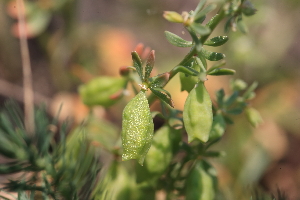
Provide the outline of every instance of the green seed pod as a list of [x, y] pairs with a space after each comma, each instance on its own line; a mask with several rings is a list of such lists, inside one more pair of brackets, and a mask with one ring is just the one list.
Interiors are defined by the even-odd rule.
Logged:
[[123, 111], [122, 130], [122, 141], [123, 149], [122, 160], [124, 161], [132, 159], [138, 159], [139, 164], [143, 165], [144, 160], [147, 153], [151, 145], [152, 140], [153, 136], [154, 126], [149, 106], [146, 96], [144, 91], [140, 91], [126, 106]]
[[168, 125], [165, 125], [158, 129], [155, 133], [153, 137], [153, 141], [148, 153], [145, 159], [144, 166], [139, 166], [141, 165], [136, 166], [137, 177], [137, 183], [142, 183], [140, 182], [149, 183], [158, 180], [161, 176], [166, 170], [169, 166], [173, 157], [173, 154], [177, 153], [181, 139], [181, 130], [177, 130], [173, 128]]
[[173, 139], [175, 139], [175, 143], [180, 142], [176, 141], [176, 137], [180, 135], [179, 131], [174, 129], [173, 129], [167, 125], [166, 125], [157, 130], [157, 131], [154, 136], [152, 145], [147, 155], [145, 160], [146, 166], [149, 172], [152, 173], [160, 174], [164, 172], [169, 165], [170, 162], [172, 158], [173, 152], [172, 154], [173, 145], [176, 146], [176, 144], [173, 144]]
[[255, 109], [251, 107], [249, 107], [245, 109], [246, 116], [248, 120], [254, 128], [255, 127], [256, 127], [263, 122], [263, 120], [259, 112]]
[[100, 77], [95, 79], [84, 85], [80, 86], [79, 91], [81, 97], [83, 101], [83, 103], [89, 106], [100, 105], [106, 107], [108, 107], [112, 105], [118, 101], [123, 95], [122, 94], [123, 89], [127, 83], [126, 79], [122, 78], [110, 77]]
[[116, 161], [113, 161], [109, 167], [103, 174], [101, 181], [99, 181], [92, 192], [91, 197], [93, 197], [89, 199], [105, 200], [109, 199], [110, 200], [126, 200], [137, 199], [136, 197], [138, 192], [134, 177], [130, 173], [123, 164]]
[[212, 103], [209, 95], [205, 87], [203, 82], [199, 82], [197, 87], [192, 89], [187, 98], [184, 106], [183, 117], [184, 124], [186, 131], [188, 135], [188, 141], [191, 142], [196, 139], [198, 139], [203, 142], [207, 142], [209, 138], [209, 134], [212, 126], [213, 118], [212, 107]]
[[201, 161], [197, 161], [197, 162], [192, 170], [189, 174], [187, 178], [186, 185], [186, 200], [211, 200], [215, 199], [215, 196], [217, 185], [216, 171], [210, 164], [203, 160]]

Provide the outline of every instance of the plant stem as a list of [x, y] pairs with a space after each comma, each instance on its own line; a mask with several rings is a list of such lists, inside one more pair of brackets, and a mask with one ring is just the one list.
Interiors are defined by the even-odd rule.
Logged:
[[[204, 43], [209, 37], [215, 28], [225, 16], [225, 13], [221, 6], [219, 13], [214, 16], [214, 20], [207, 26], [211, 29], [211, 33], [207, 35], [200, 38], [200, 40], [201, 44], [205, 44]], [[189, 60], [196, 54], [197, 54], [197, 50], [196, 50], [195, 46], [193, 46], [190, 51], [178, 65], [186, 65]], [[157, 97], [152, 93], [151, 93], [148, 98], [149, 105], [153, 104]], [[179, 72], [177, 71], [175, 71], [176, 66], [169, 72], [170, 74], [170, 76], [168, 81], [166, 84]]]
[[19, 30], [20, 44], [22, 59], [23, 76], [24, 98], [24, 109], [25, 117], [24, 122], [26, 130], [29, 134], [33, 134], [35, 129], [34, 124], [34, 101], [33, 97], [32, 78], [32, 74], [28, 46], [27, 39], [27, 35], [25, 25], [25, 6], [23, 0], [17, 0], [18, 19], [19, 21]]

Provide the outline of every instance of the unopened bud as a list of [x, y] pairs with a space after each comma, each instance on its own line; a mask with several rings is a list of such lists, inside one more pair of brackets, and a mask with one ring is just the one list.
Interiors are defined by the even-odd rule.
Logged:
[[120, 75], [124, 77], [128, 76], [128, 75], [130, 71], [130, 67], [126, 66], [121, 66], [123, 67], [120, 67], [119, 71]]
[[178, 13], [173, 11], [165, 11], [163, 15], [165, 19], [171, 22], [180, 23], [182, 23], [184, 21], [182, 16]]
[[127, 83], [127, 80], [123, 78], [107, 77], [103, 76], [105, 77], [101, 77], [94, 79], [88, 83], [79, 87], [79, 92], [84, 104], [88, 105], [89, 106], [102, 105], [100, 106], [108, 107], [112, 105], [118, 101], [123, 95], [122, 91]]
[[248, 0], [247, 0], [243, 2], [242, 7], [242, 11], [244, 15], [249, 16], [254, 15], [256, 13], [257, 9], [256, 10], [252, 3]]

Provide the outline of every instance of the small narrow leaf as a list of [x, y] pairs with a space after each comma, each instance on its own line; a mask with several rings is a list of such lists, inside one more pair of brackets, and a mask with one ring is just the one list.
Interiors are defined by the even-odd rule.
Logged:
[[207, 69], [207, 63], [206, 59], [203, 54], [199, 53], [198, 52], [198, 57], [201, 61], [204, 66], [205, 69]]
[[195, 32], [202, 36], [208, 35], [211, 31], [210, 28], [207, 27], [200, 24], [194, 23], [193, 22], [190, 26]]
[[215, 23], [218, 19], [219, 14], [216, 14], [215, 16], [210, 19], [210, 20], [206, 25], [206, 27], [211, 27], [214, 23], [215, 25]]
[[187, 41], [182, 38], [179, 36], [175, 34], [168, 31], [165, 31], [165, 35], [168, 41], [173, 45], [179, 47], [191, 47], [193, 45], [191, 41]]
[[150, 89], [153, 93], [154, 94], [161, 100], [168, 104], [169, 105], [174, 108], [174, 104], [172, 98], [171, 100], [171, 96], [169, 92], [161, 88], [150, 88]]
[[253, 82], [245, 92], [243, 95], [243, 98], [247, 100], [249, 100], [252, 96], [253, 98], [253, 91], [257, 88], [258, 84], [257, 82]]
[[206, 50], [202, 48], [201, 52], [206, 59], [212, 61], [217, 61], [222, 59], [225, 58], [225, 55], [221, 53], [213, 52]]
[[196, 76], [200, 73], [199, 72], [195, 70], [190, 67], [188, 67], [179, 65], [177, 66], [173, 69], [174, 73], [181, 72], [187, 74], [187, 75]]
[[222, 107], [224, 101], [225, 93], [223, 88], [219, 90], [216, 92], [216, 94], [217, 102], [219, 107]]
[[155, 51], [153, 50], [151, 51], [146, 63], [145, 71], [145, 75], [144, 79], [147, 80], [148, 80], [148, 79], [150, 76], [152, 70], [154, 66], [155, 56]]
[[200, 0], [200, 1], [195, 10], [194, 9], [195, 16], [198, 12], [199, 14], [199, 12], [204, 6], [206, 2], [206, 0]]
[[210, 132], [209, 141], [213, 141], [217, 140], [221, 137], [222, 137], [224, 133], [226, 128], [226, 124], [224, 119], [221, 113], [217, 113], [213, 118], [213, 122], [211, 131]]
[[199, 64], [200, 71], [201, 73], [205, 73], [206, 71], [206, 69], [203, 63], [202, 64], [202, 60], [199, 59], [201, 58], [195, 57], [195, 62], [198, 66]]
[[232, 108], [234, 109], [227, 110], [226, 113], [229, 114], [234, 115], [238, 115], [242, 113], [243, 111], [243, 109], [241, 108]]
[[234, 75], [236, 71], [232, 69], [224, 68], [219, 68], [215, 69], [211, 71], [208, 73], [206, 74], [215, 76], [226, 75]]
[[140, 58], [138, 54], [137, 55], [137, 51], [136, 53], [135, 51], [131, 53], [132, 55], [133, 65], [135, 68], [139, 76], [142, 81], [144, 80], [143, 73], [142, 63]]
[[[189, 76], [183, 73], [180, 73], [180, 79], [181, 87], [181, 91], [187, 90], [185, 91], [190, 92], [195, 86], [199, 81], [199, 80], [198, 76]], [[191, 62], [191, 67], [188, 67], [198, 72], [199, 70], [200, 72], [200, 67], [194, 60], [192, 64]]]
[[165, 72], [167, 73], [160, 74], [156, 76], [151, 78], [150, 81], [150, 87], [155, 88], [160, 88], [164, 87], [169, 80], [170, 74], [169, 72]]
[[194, 20], [196, 21], [204, 16], [208, 13], [215, 9], [217, 6], [216, 4], [211, 4], [209, 5], [205, 8], [199, 12], [195, 15]]
[[208, 40], [203, 44], [209, 46], [213, 46], [217, 47], [215, 46], [220, 46], [224, 44], [228, 41], [228, 36], [219, 36], [212, 38]]
[[237, 18], [237, 26], [238, 30], [245, 34], [248, 33], [248, 29], [246, 25], [242, 19], [242, 17], [241, 16]]
[[206, 73], [210, 73], [212, 71], [225, 65], [227, 63], [225, 61], [221, 61], [221, 62], [214, 65], [206, 71], [208, 72]]
[[225, 99], [227, 100], [224, 101], [224, 105], [228, 107], [232, 105], [236, 100], [238, 97], [239, 94], [236, 90], [232, 95]]
[[204, 15], [204, 16], [197, 19], [195, 20], [194, 18], [194, 22], [197, 23], [202, 24], [205, 19], [206, 19], [206, 15]]

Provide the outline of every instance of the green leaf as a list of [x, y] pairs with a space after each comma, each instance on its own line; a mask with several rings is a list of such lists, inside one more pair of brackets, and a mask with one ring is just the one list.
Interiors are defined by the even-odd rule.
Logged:
[[221, 89], [216, 92], [217, 102], [219, 107], [222, 107], [224, 100], [225, 94], [224, 89]]
[[206, 15], [202, 16], [204, 17], [201, 17], [196, 20], [194, 20], [195, 23], [202, 24], [205, 19], [206, 19]]
[[243, 98], [247, 100], [251, 99], [252, 96], [253, 98], [253, 91], [257, 88], [258, 84], [257, 82], [253, 82], [245, 92], [243, 95]]
[[217, 68], [213, 70], [206, 74], [215, 76], [226, 75], [234, 75], [236, 71], [232, 69], [224, 68]]
[[248, 84], [244, 81], [240, 79], [235, 79], [237, 80], [231, 80], [230, 83], [230, 88], [234, 91], [240, 91], [246, 89]]
[[155, 51], [153, 50], [151, 51], [146, 63], [145, 71], [145, 75], [144, 79], [147, 80], [148, 80], [148, 79], [150, 76], [152, 70], [154, 66], [155, 56]]
[[190, 92], [195, 86], [199, 81], [199, 78], [196, 76], [187, 76], [186, 74], [182, 73], [180, 73], [180, 79], [181, 87], [181, 91], [187, 90], [185, 91]]
[[135, 52], [130, 53], [132, 54], [133, 66], [136, 70], [142, 82], [144, 79], [143, 72], [142, 63], [140, 58], [137, 52], [133, 51]]
[[246, 25], [242, 19], [242, 16], [239, 16], [237, 19], [237, 26], [238, 30], [242, 31], [241, 32], [245, 34], [248, 33], [248, 29]]
[[194, 9], [194, 13], [195, 15], [200, 12], [200, 11], [204, 6], [207, 0], [200, 0], [200, 1], [197, 6], [195, 10]]
[[219, 14], [216, 14], [215, 16], [211, 18], [207, 24], [204, 26], [209, 27], [210, 27], [214, 24], [215, 24], [217, 20], [220, 20], [218, 18]]
[[204, 36], [210, 34], [211, 31], [210, 28], [207, 27], [197, 23], [192, 23], [190, 26], [196, 33], [202, 36]]
[[222, 62], [221, 60], [221, 62], [214, 65], [207, 70], [207, 74], [214, 70], [223, 66], [227, 63], [223, 60]]
[[241, 108], [234, 108], [226, 111], [227, 114], [238, 115], [242, 113], [243, 111], [243, 109]]
[[217, 174], [215, 169], [207, 162], [203, 160], [198, 160], [193, 168], [190, 172], [187, 178], [185, 187], [186, 189], [186, 200], [214, 200], [215, 198], [217, 187]]
[[218, 139], [223, 136], [224, 133], [226, 128], [226, 124], [224, 119], [221, 113], [217, 113], [213, 118], [213, 121], [212, 128], [210, 132], [209, 141], [214, 141]]
[[169, 72], [165, 72], [167, 73], [160, 74], [156, 76], [151, 78], [150, 81], [150, 87], [155, 88], [160, 88], [164, 87], [169, 80], [170, 74]]
[[182, 38], [179, 36], [175, 34], [168, 31], [165, 31], [165, 35], [168, 41], [173, 45], [179, 47], [191, 47], [193, 45], [191, 41], [187, 41]]
[[212, 38], [208, 40], [203, 44], [209, 46], [214, 46], [214, 47], [223, 45], [224, 44], [228, 41], [228, 36], [219, 36]]
[[122, 160], [124, 161], [132, 159], [137, 159], [140, 165], [143, 165], [144, 160], [148, 151], [151, 146], [152, 138], [153, 136], [154, 126], [149, 106], [146, 96], [145, 92], [141, 91], [126, 105], [123, 112], [122, 127], [122, 143], [123, 149]]
[[201, 53], [207, 60], [213, 61], [217, 61], [222, 59], [225, 58], [225, 55], [221, 53], [213, 52], [206, 50], [202, 48]]
[[154, 88], [150, 87], [150, 90], [160, 99], [169, 105], [174, 108], [174, 104], [171, 98], [171, 96], [169, 92], [161, 88]]
[[196, 76], [200, 73], [199, 72], [195, 70], [190, 67], [188, 67], [179, 65], [177, 66], [173, 69], [174, 73], [181, 72], [187, 75]]
[[202, 55], [204, 54], [198, 53], [197, 57], [198, 55], [198, 57], [201, 61], [205, 69], [207, 69], [207, 63], [206, 58]]
[[194, 19], [196, 21], [203, 17], [204, 16], [208, 13], [215, 9], [217, 6], [216, 4], [211, 4], [209, 5], [205, 8], [199, 12], [195, 14]]
[[234, 19], [236, 18], [233, 17], [229, 17], [224, 26], [224, 32], [227, 33], [228, 33], [230, 29], [233, 29], [231, 30], [236, 31]]
[[184, 106], [183, 117], [184, 124], [186, 131], [188, 135], [188, 141], [191, 142], [197, 139], [203, 142], [207, 142], [212, 125], [213, 120], [212, 105], [211, 99], [205, 87], [203, 82], [199, 82], [197, 86], [191, 90], [187, 98]]
[[[191, 76], [184, 73], [180, 73], [181, 90], [182, 91], [187, 90], [185, 91], [190, 92], [195, 86], [199, 81], [199, 80], [198, 76]], [[191, 67], [188, 67], [198, 72], [199, 70], [200, 72], [200, 67], [195, 60], [191, 63]]]
[[233, 120], [229, 117], [227, 116], [223, 116], [226, 123], [226, 124], [230, 124], [230, 125], [234, 124]]
[[236, 90], [232, 95], [225, 99], [227, 100], [224, 101], [224, 105], [227, 107], [231, 106], [236, 100], [238, 97], [239, 94]]
[[202, 61], [199, 57], [195, 57], [195, 62], [199, 67], [198, 68], [200, 69], [200, 73], [206, 73], [206, 69]]

